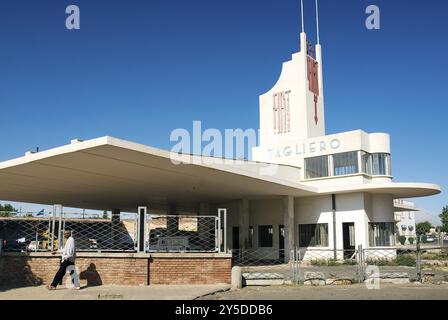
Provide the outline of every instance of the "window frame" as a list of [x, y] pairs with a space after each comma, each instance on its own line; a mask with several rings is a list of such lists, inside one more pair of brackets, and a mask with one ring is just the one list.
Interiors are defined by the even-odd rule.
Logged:
[[[261, 248], [272, 248], [273, 246], [273, 225], [259, 225], [258, 228], [258, 247]], [[261, 231], [266, 230], [267, 230], [267, 237], [262, 237], [263, 232]], [[264, 241], [267, 241], [265, 244]]]
[[[329, 223], [310, 223], [312, 224], [306, 223], [308, 224], [298, 224], [298, 242], [300, 248], [315, 248], [313, 247], [320, 248], [329, 247]], [[314, 225], [314, 230], [308, 230], [309, 234], [313, 234], [310, 239], [306, 240], [302, 236], [307, 232], [300, 228], [310, 227]], [[322, 226], [324, 227], [324, 231], [326, 235], [324, 239], [325, 239], [325, 243], [320, 243], [322, 239], [320, 235], [322, 229], [319, 228]]]

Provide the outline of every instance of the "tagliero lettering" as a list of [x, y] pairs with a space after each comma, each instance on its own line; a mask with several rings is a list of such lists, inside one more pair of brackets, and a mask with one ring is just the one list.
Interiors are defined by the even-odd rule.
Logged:
[[301, 144], [297, 144], [289, 146], [281, 147], [273, 149], [268, 149], [267, 151], [270, 158], [274, 158], [287, 157], [298, 155], [305, 155], [314, 153], [319, 152], [324, 152], [330, 150], [335, 150], [341, 147], [341, 141], [338, 139], [332, 139], [329, 143], [325, 141], [305, 143]]

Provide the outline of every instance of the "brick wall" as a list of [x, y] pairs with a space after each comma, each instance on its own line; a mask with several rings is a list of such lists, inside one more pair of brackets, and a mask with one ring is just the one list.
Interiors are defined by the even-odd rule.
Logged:
[[[76, 266], [80, 274], [81, 284], [91, 286], [104, 284], [125, 285], [172, 284], [204, 284], [231, 283], [231, 257], [217, 258], [212, 256], [202, 258], [186, 256], [179, 258], [172, 254], [165, 256], [151, 257], [147, 256], [131, 257], [109, 254], [99, 254], [98, 255], [81, 256], [76, 259]], [[59, 267], [59, 257], [46, 254], [23, 255], [17, 254], [6, 254], [0, 257], [0, 284], [9, 285], [32, 285], [49, 284], [52, 280]]]
[[206, 284], [227, 283], [231, 283], [231, 259], [213, 258], [165, 258], [153, 257], [149, 267], [149, 276], [151, 284]]

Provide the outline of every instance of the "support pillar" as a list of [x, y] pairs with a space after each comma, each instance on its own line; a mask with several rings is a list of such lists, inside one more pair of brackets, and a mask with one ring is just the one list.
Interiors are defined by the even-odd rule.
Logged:
[[210, 207], [208, 203], [200, 203], [199, 205], [198, 214], [197, 229], [199, 240], [200, 249], [206, 251], [212, 251], [215, 246], [215, 220], [210, 217], [205, 217], [201, 218], [201, 216], [210, 216]]
[[120, 238], [119, 240], [120, 232], [119, 234], [120, 228], [120, 222], [121, 224], [120, 216], [121, 212], [120, 209], [114, 209], [112, 210], [111, 221], [111, 237], [114, 249], [120, 249], [115, 247], [119, 242]]
[[287, 263], [294, 256], [291, 256], [291, 251], [294, 250], [295, 244], [296, 235], [296, 231], [294, 215], [294, 196], [283, 196], [282, 198], [283, 212], [283, 216], [285, 235], [284, 237], [285, 259]]
[[137, 245], [137, 252], [145, 252], [146, 250], [146, 244], [148, 236], [146, 231], [146, 216], [148, 209], [146, 206], [139, 206], [138, 209], [138, 220]]
[[178, 212], [176, 206], [172, 204], [170, 204], [168, 210], [168, 215], [171, 216], [167, 218], [167, 232], [168, 236], [174, 236], [178, 233], [179, 229], [179, 220], [177, 216]]
[[250, 213], [249, 200], [247, 199], [241, 199], [239, 202], [239, 224], [240, 246], [243, 250], [244, 249], [250, 248], [249, 239], [249, 223]]

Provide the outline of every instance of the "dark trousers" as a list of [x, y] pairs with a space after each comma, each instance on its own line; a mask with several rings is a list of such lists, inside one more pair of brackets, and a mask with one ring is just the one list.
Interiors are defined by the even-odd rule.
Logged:
[[61, 262], [60, 267], [54, 278], [52, 283], [51, 286], [56, 287], [57, 287], [58, 284], [62, 283], [62, 280], [66, 272], [67, 267], [71, 265], [74, 265], [74, 263], [67, 260], [63, 261], [65, 262]]

